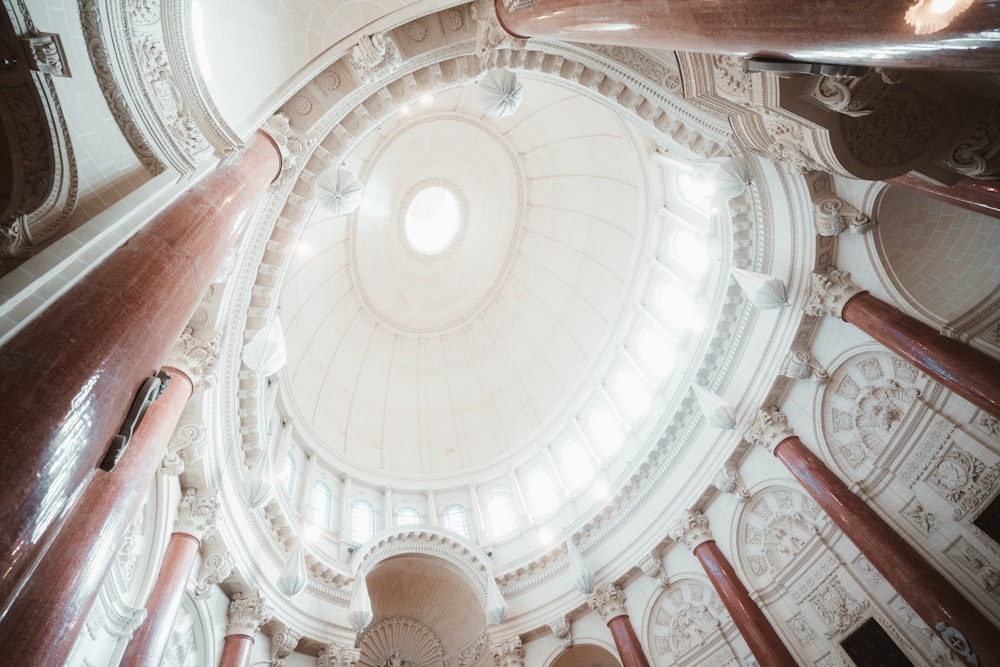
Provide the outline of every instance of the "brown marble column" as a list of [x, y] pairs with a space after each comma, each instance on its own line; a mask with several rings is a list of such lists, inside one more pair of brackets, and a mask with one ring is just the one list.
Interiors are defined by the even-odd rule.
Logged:
[[745, 439], [768, 448], [788, 469], [810, 495], [931, 629], [944, 634], [945, 643], [954, 647], [949, 629], [957, 630], [978, 658], [980, 667], [1000, 666], [1000, 655], [994, 650], [1000, 631], [946, 579], [864, 501], [860, 498], [793, 434], [787, 423], [787, 418], [780, 412], [762, 410]]
[[220, 658], [219, 667], [249, 667], [251, 652], [255, 637], [260, 625], [268, 621], [271, 615], [267, 610], [263, 598], [256, 596], [248, 596], [237, 594], [230, 602], [227, 614], [227, 625], [223, 648]]
[[929, 326], [862, 290], [851, 281], [848, 273], [832, 269], [827, 273], [813, 273], [810, 294], [804, 312], [814, 316], [830, 314], [856, 326], [896, 354], [930, 375], [953, 392], [994, 416], [1000, 417], [1000, 361], [961, 342], [942, 335]]
[[259, 198], [280, 169], [281, 159], [274, 141], [259, 132], [236, 164], [218, 169], [199, 181], [84, 277], [0, 349], [0, 468], [4, 473], [4, 484], [0, 485], [0, 611], [6, 608], [27, 574], [37, 564], [71, 505], [85, 487], [121, 426], [141, 382], [159, 368], [176, 337], [186, 325], [230, 247], [240, 235]]
[[63, 665], [68, 657], [129, 527], [141, 506], [166, 449], [166, 444], [193, 389], [190, 377], [175, 369], [168, 369], [172, 377], [165, 391], [150, 407], [135, 432], [128, 448], [112, 472], [97, 471], [73, 509], [70, 521], [61, 529], [44, 557], [18, 590], [0, 623], [0, 655], [7, 664], [26, 665]]
[[913, 4], [910, 0], [839, 0], [835, 3], [824, 0], [639, 0], [494, 0], [498, 21], [511, 34], [518, 37], [539, 37], [586, 43], [600, 43], [687, 51], [761, 54], [781, 58], [799, 57], [812, 61], [862, 65], [995, 70], [1000, 49], [988, 31], [995, 29], [1000, 18], [996, 3], [975, 3], [945, 28], [932, 34], [917, 35], [904, 18]]
[[950, 186], [938, 185], [913, 175], [907, 174], [887, 180], [893, 185], [902, 187], [933, 199], [991, 217], [1000, 218], [1000, 180], [982, 180], [966, 178]]
[[762, 665], [782, 667], [796, 667], [797, 663], [763, 613], [750, 596], [748, 591], [731, 565], [712, 538], [707, 519], [701, 511], [685, 511], [679, 522], [670, 532], [672, 539], [686, 543], [699, 561], [758, 663]]
[[620, 587], [613, 585], [607, 585], [595, 590], [587, 601], [589, 607], [597, 611], [606, 622], [613, 638], [621, 659], [623, 667], [649, 667], [649, 662], [644, 652], [626, 611], [624, 593]]
[[176, 522], [161, 563], [157, 578], [146, 604], [147, 617], [135, 633], [123, 656], [122, 663], [131, 667], [159, 667], [172, 631], [174, 622], [203, 537], [214, 530], [218, 503], [214, 498], [197, 494], [194, 488], [188, 488], [179, 504]]

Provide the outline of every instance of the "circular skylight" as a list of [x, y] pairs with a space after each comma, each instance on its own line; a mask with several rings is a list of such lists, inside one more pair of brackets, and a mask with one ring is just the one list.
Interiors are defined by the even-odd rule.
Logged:
[[431, 185], [419, 191], [412, 199], [405, 212], [405, 235], [410, 244], [419, 252], [426, 254], [434, 254], [442, 252], [454, 241], [461, 225], [461, 210], [458, 199], [449, 189], [438, 185]]

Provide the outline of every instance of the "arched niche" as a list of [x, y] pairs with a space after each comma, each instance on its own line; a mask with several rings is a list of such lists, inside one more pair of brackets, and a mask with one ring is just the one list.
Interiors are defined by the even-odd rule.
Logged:
[[621, 663], [618, 658], [605, 648], [594, 644], [580, 643], [563, 650], [552, 663], [550, 667], [620, 667]]
[[875, 217], [878, 221], [873, 234], [874, 247], [887, 278], [910, 307], [941, 324], [955, 320], [995, 299], [1000, 288], [1000, 226], [996, 219], [916, 194], [908, 189], [890, 186], [883, 190], [876, 204]]
[[696, 662], [709, 655], [708, 664], [729, 664], [737, 659], [723, 631], [724, 627], [731, 623], [726, 609], [712, 586], [700, 578], [682, 577], [675, 581], [667, 588], [663, 589], [647, 612], [646, 621], [647, 650], [652, 663], [658, 667]]

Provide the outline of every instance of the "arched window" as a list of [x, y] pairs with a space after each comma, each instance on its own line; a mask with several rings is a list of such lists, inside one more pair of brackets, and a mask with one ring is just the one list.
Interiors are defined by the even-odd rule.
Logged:
[[365, 542], [373, 537], [375, 530], [375, 509], [371, 504], [363, 500], [355, 500], [352, 504], [352, 537], [354, 541], [361, 543]]
[[564, 478], [573, 491], [579, 490], [591, 480], [595, 472], [593, 462], [584, 445], [578, 438], [574, 437], [566, 442], [561, 449], [560, 460]]
[[529, 474], [527, 481], [528, 494], [531, 499], [533, 514], [546, 514], [555, 508], [558, 503], [558, 496], [556, 484], [549, 472], [543, 468], [537, 468]]
[[445, 508], [442, 515], [444, 528], [464, 536], [468, 539], [472, 538], [469, 520], [468, 512], [465, 507], [457, 504], [453, 504]]
[[332, 516], [332, 494], [328, 486], [324, 483], [320, 481], [316, 481], [313, 486], [312, 498], [313, 514], [313, 519], [320, 525], [327, 529], [331, 528]]
[[633, 424], [645, 418], [649, 412], [652, 401], [652, 393], [644, 378], [630, 366], [626, 366], [615, 375], [612, 385], [612, 392], [623, 416]]
[[502, 535], [513, 531], [517, 526], [516, 514], [510, 494], [504, 491], [498, 491], [490, 495], [487, 501], [487, 509], [492, 529], [495, 535]]
[[664, 280], [655, 289], [656, 306], [664, 324], [677, 331], [690, 330], [698, 331], [704, 327], [704, 319], [692, 294], [686, 291], [677, 285]]
[[415, 509], [411, 507], [403, 507], [398, 511], [396, 519], [396, 525], [401, 526], [419, 524], [421, 521], [420, 513]]
[[676, 231], [672, 236], [670, 241], [671, 251], [674, 260], [688, 272], [693, 278], [701, 278], [708, 266], [708, 253], [704, 239], [689, 231], [681, 229]]
[[586, 423], [588, 432], [594, 445], [601, 455], [605, 457], [611, 456], [619, 451], [624, 443], [625, 435], [624, 428], [617, 416], [607, 407], [598, 407], [591, 412]]
[[295, 460], [291, 452], [287, 452], [285, 460], [285, 467], [283, 474], [285, 480], [286, 492], [289, 498], [294, 498], [294, 493], [296, 477], [296, 465]]
[[712, 206], [712, 197], [713, 191], [710, 181], [705, 177], [697, 173], [677, 173], [675, 184], [682, 201], [688, 205], [705, 213], [709, 213]]
[[[657, 329], [648, 324], [640, 332], [636, 338], [633, 357], [642, 368], [646, 374], [658, 384], [664, 380], [674, 366], [674, 355], [673, 344]], [[630, 352], [634, 350], [630, 347]]]

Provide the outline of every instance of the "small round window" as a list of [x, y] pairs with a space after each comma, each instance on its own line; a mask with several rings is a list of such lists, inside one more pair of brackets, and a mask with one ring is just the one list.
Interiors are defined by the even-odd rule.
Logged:
[[428, 186], [417, 193], [410, 202], [405, 213], [405, 234], [408, 241], [417, 252], [428, 254], [434, 254], [442, 252], [454, 241], [461, 225], [461, 208], [458, 200], [449, 189], [439, 186]]

